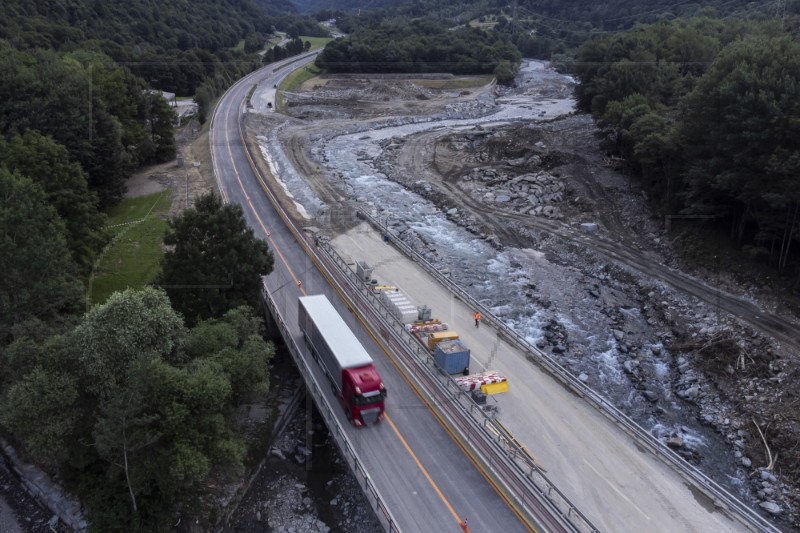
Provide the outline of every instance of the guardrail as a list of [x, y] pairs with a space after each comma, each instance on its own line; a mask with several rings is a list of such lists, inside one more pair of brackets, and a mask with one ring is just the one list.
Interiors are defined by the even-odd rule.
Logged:
[[307, 385], [309, 392], [312, 396], [335, 441], [341, 452], [357, 479], [364, 493], [384, 528], [391, 533], [400, 533], [397, 523], [377, 489], [374, 485], [339, 421], [334, 414], [332, 408], [328, 402], [328, 395], [324, 393], [302, 353], [300, 347], [294, 341], [282, 315], [266, 286], [262, 286], [262, 299], [279, 329], [289, 351]]
[[[458, 298], [473, 308], [481, 312], [482, 320], [490, 322], [510, 342], [523, 352], [531, 354], [542, 368], [574, 392], [585, 399], [658, 457], [676, 470], [688, 481], [711, 498], [715, 506], [746, 527], [759, 531], [779, 533], [781, 531], [695, 467], [691, 465], [602, 396], [579, 380], [547, 354], [537, 348], [493, 315], [490, 310], [480, 303], [450, 279], [442, 274], [422, 256], [401, 240], [392, 236], [391, 243], [411, 259], [417, 263]], [[389, 228], [371, 215], [359, 209], [356, 215], [367, 221], [384, 235], [390, 235]]]
[[[572, 531], [584, 533], [593, 533], [598, 531], [563, 494], [551, 483], [546, 479], [536, 465], [530, 461], [526, 461], [527, 455], [523, 450], [511, 443], [509, 439], [505, 439], [496, 429], [484, 429], [483, 439], [488, 435], [488, 441], [501, 452], [507, 447], [512, 447], [512, 453], [499, 453], [498, 456], [506, 459], [509, 465], [513, 464], [517, 475], [527, 483], [531, 484], [527, 490], [514, 490], [506, 485], [506, 489], [513, 499], [525, 506], [535, 505], [545, 501], [548, 506], [547, 517], [556, 517], [567, 525], [567, 528], [558, 528], [558, 530]], [[330, 278], [332, 273], [322, 261], [322, 257], [317, 252], [318, 248], [311, 244], [310, 240], [285, 213], [280, 197], [274, 194], [270, 186], [254, 162], [254, 156], [250, 147], [245, 141], [244, 146], [250, 165], [264, 192], [289, 230], [293, 235], [298, 243], [326, 279], [333, 284]], [[452, 405], [460, 406], [463, 411], [465, 404], [470, 406], [466, 412], [483, 413], [465, 393], [456, 387], [457, 391], [449, 391], [458, 399], [454, 402], [444, 402]], [[428, 359], [417, 355], [418, 360], [424, 363], [420, 366], [430, 374], [435, 374], [439, 372]], [[376, 508], [389, 514], [382, 501], [377, 499]], [[347, 272], [354, 276], [351, 270], [345, 266], [345, 270], [341, 271], [341, 266], [336, 269], [342, 272]], [[450, 426], [454, 428], [458, 425], [451, 417]], [[408, 374], [411, 379], [416, 377], [413, 371], [409, 370]], [[344, 446], [352, 451], [352, 446], [347, 442]], [[325, 398], [314, 396], [318, 403]], [[401, 327], [402, 331], [401, 335], [410, 335]], [[302, 370], [308, 370], [305, 366], [301, 367], [298, 361], [298, 367]], [[337, 427], [337, 433], [342, 435], [341, 427]], [[295, 359], [305, 365], [305, 361], [301, 359]], [[358, 286], [363, 290], [364, 286], [361, 282]], [[396, 522], [389, 523], [396, 528]], [[305, 376], [314, 377], [308, 372]], [[377, 491], [375, 491], [373, 498], [377, 497]], [[580, 524], [577, 528], [572, 522]], [[549, 530], [556, 531], [555, 526]], [[270, 302], [272, 309], [275, 303]], [[367, 475], [364, 470], [362, 477]], [[315, 245], [320, 241], [315, 240]], [[359, 464], [358, 468], [364, 469]], [[535, 497], [535, 502], [530, 499]], [[395, 331], [391, 326], [390, 330]], [[427, 389], [423, 388], [422, 393]], [[490, 465], [489, 470], [493, 471]], [[508, 461], [509, 456], [512, 460]]]
[[[433, 387], [438, 387], [443, 393], [437, 406], [441, 414], [449, 415], [448, 421], [451, 428], [459, 430], [464, 441], [477, 453], [476, 445], [483, 444], [483, 451], [494, 455], [506, 463], [504, 467], [490, 457], [480, 457], [481, 461], [488, 470], [498, 473], [507, 495], [518, 504], [528, 509], [545, 507], [544, 511], [548, 516], [557, 517], [561, 523], [551, 524], [544, 530], [553, 531], [560, 526], [558, 530], [591, 533], [600, 531], [589, 520], [546, 476], [525, 450], [509, 436], [505, 428], [478, 406], [469, 394], [461, 389], [450, 375], [437, 366], [428, 352], [392, 313], [381, 298], [358, 278], [357, 274], [325, 239], [316, 239], [317, 248], [326, 254], [361, 300], [379, 317], [384, 327], [382, 333], [392, 335], [413, 359], [413, 368], [406, 364], [406, 374], [418, 382], [423, 376], [431, 386], [421, 386], [421, 391], [429, 396]], [[480, 431], [471, 431], [456, 419], [460, 417]], [[535, 514], [535, 521], [543, 521], [541, 514]], [[459, 411], [453, 414], [452, 407]]]
[[[327, 395], [323, 393], [300, 349], [294, 341], [283, 317], [265, 285], [262, 284], [262, 299], [267, 310], [273, 318], [299, 371], [303, 377], [319, 411], [342, 454], [356, 477], [365, 495], [375, 511], [381, 524], [387, 532], [393, 533], [401, 531], [395, 519], [368, 474], [327, 400]], [[279, 197], [275, 195], [254, 162], [254, 156], [242, 133], [241, 112], [237, 120], [241, 137], [249, 165], [268, 199], [304, 251], [318, 264], [318, 260], [305, 237], [287, 215]], [[247, 83], [252, 79], [262, 74], [265, 69], [258, 69], [235, 84]], [[309, 53], [280, 64], [279, 68], [305, 58], [314, 53]], [[213, 160], [213, 122], [216, 117], [215, 109], [209, 141]], [[223, 198], [222, 184], [218, 181], [218, 187]], [[226, 96], [235, 86], [231, 86], [225, 93]]]

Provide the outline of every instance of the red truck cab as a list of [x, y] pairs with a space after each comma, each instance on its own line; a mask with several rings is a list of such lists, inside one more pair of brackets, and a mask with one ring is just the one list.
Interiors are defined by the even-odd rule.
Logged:
[[375, 367], [371, 364], [361, 367], [342, 370], [342, 392], [339, 398], [349, 417], [356, 427], [381, 422], [385, 411], [384, 402], [386, 395], [386, 389]]

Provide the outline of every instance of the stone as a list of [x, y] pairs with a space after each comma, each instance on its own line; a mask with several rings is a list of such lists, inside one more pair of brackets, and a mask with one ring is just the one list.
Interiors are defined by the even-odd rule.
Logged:
[[772, 514], [780, 514], [782, 511], [781, 507], [774, 502], [770, 501], [764, 501], [759, 504], [759, 507]]
[[648, 390], [643, 390], [642, 394], [647, 401], [651, 403], [656, 403], [659, 399], [657, 394], [652, 391]]
[[743, 456], [741, 460], [741, 464], [745, 467], [749, 467], [748, 468], [752, 465], [752, 463], [749, 457]]
[[682, 447], [684, 443], [682, 438], [679, 436], [674, 436], [667, 439], [666, 444], [671, 448], [678, 448]]
[[586, 383], [587, 382], [589, 377], [587, 374], [583, 373], [582, 373], [578, 376], [578, 380], [584, 383]]
[[613, 329], [612, 332], [614, 336], [617, 341], [622, 341], [624, 337], [624, 332], [621, 332], [623, 331], [617, 329]]
[[632, 374], [635, 372], [635, 368], [636, 366], [632, 360], [628, 360], [624, 361], [623, 366], [624, 371], [628, 374]]

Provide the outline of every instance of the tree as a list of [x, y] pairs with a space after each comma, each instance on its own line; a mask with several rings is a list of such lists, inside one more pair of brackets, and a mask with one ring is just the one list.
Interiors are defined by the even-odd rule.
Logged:
[[800, 188], [797, 177], [800, 166], [800, 88], [793, 73], [800, 69], [800, 46], [785, 36], [772, 37], [752, 37], [734, 42], [723, 50], [684, 102], [682, 124], [680, 132], [688, 167], [686, 201], [690, 210], [730, 213], [735, 230], [733, 236], [738, 243], [742, 242], [746, 233], [762, 226], [783, 226], [779, 266], [785, 267], [790, 245], [797, 236], [797, 207], [800, 203]]
[[34, 318], [50, 321], [78, 313], [84, 309], [85, 304], [83, 287], [76, 275], [76, 268], [66, 244], [64, 223], [47, 201], [44, 191], [29, 179], [0, 167], [0, 264], [0, 345], [6, 344], [10, 339], [12, 325]]
[[47, 200], [57, 211], [65, 226], [65, 236], [74, 261], [84, 270], [90, 267], [93, 255], [101, 250], [106, 240], [102, 230], [106, 219], [98, 210], [98, 203], [96, 195], [88, 189], [88, 177], [79, 164], [70, 160], [69, 152], [50, 137], [46, 137], [35, 131], [28, 130], [21, 135], [14, 136], [9, 143], [4, 143], [0, 138], [0, 165], [31, 179], [44, 190]]
[[269, 386], [269, 362], [274, 355], [274, 347], [264, 341], [260, 334], [263, 328], [262, 320], [254, 315], [252, 309], [242, 306], [229, 311], [220, 319], [210, 319], [202, 322], [192, 329], [186, 341], [187, 356], [192, 360], [203, 358], [207, 358], [219, 364], [222, 370], [228, 375], [232, 388], [232, 397], [236, 403], [241, 403], [267, 391]]
[[261, 277], [272, 271], [273, 258], [266, 243], [256, 238], [252, 230], [246, 224], [241, 207], [234, 205], [224, 205], [216, 195], [209, 193], [198, 198], [195, 206], [170, 222], [170, 229], [164, 241], [171, 249], [165, 255], [158, 283], [165, 288], [175, 308], [184, 315], [188, 324], [192, 325], [203, 319], [220, 317], [232, 308], [242, 305], [257, 306], [260, 298]]
[[[115, 293], [107, 302], [92, 309], [69, 337], [76, 354], [75, 373], [78, 377], [80, 415], [66, 468], [67, 477], [76, 479], [90, 508], [93, 527], [103, 531], [162, 531], [173, 515], [176, 505], [197, 495], [201, 483], [213, 468], [222, 473], [241, 470], [244, 446], [234, 433], [235, 415], [231, 383], [228, 372], [209, 356], [190, 360], [183, 353], [186, 332], [179, 315], [170, 307], [168, 298], [160, 289], [146, 288]], [[233, 326], [234, 336], [240, 333]]]
[[87, 391], [101, 399], [115, 395], [128, 378], [129, 365], [143, 358], [154, 358], [171, 362], [179, 362], [178, 350], [186, 333], [182, 320], [172, 308], [164, 291], [146, 287], [141, 291], [129, 290], [112, 294], [105, 304], [93, 307], [87, 314], [83, 322], [75, 331], [75, 339], [80, 351], [79, 357], [82, 376]]
[[494, 74], [499, 84], [509, 86], [513, 85], [516, 76], [517, 70], [508, 60], [502, 60], [495, 69]]
[[73, 431], [78, 417], [74, 402], [78, 397], [78, 383], [74, 375], [59, 369], [37, 366], [10, 387], [0, 402], [0, 423], [24, 444], [26, 453], [38, 463], [55, 465], [66, 458], [67, 448], [65, 444], [67, 436]]

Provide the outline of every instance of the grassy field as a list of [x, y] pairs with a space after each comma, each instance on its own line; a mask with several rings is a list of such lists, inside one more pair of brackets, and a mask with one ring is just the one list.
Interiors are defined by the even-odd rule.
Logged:
[[[281, 89], [289, 92], [295, 91], [306, 81], [321, 74], [322, 70], [313, 65], [313, 63], [295, 71], [284, 79], [280, 86]], [[279, 90], [276, 100], [276, 107], [281, 110], [282, 102], [282, 95]]]
[[332, 38], [301, 36], [300, 39], [305, 43], [307, 40], [311, 45], [310, 51], [312, 51], [317, 49], [322, 48], [329, 42], [333, 40]]
[[92, 304], [103, 303], [113, 292], [129, 288], [139, 288], [152, 281], [159, 271], [162, 254], [161, 244], [167, 229], [166, 215], [171, 203], [169, 190], [147, 196], [125, 199], [108, 213], [108, 229], [112, 236], [112, 240], [96, 262], [94, 272], [89, 281], [89, 296]]

